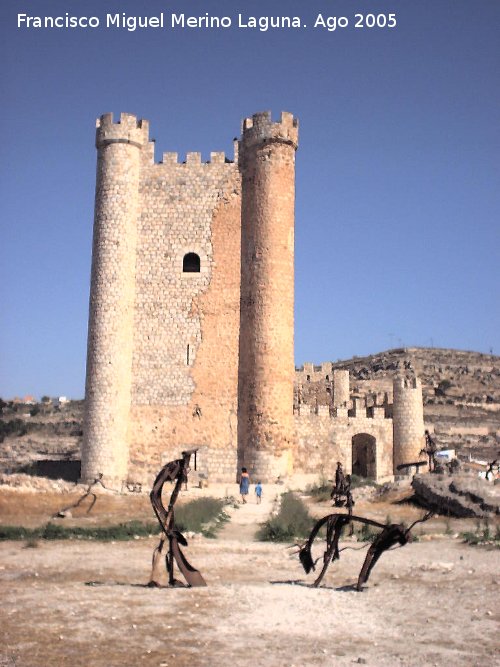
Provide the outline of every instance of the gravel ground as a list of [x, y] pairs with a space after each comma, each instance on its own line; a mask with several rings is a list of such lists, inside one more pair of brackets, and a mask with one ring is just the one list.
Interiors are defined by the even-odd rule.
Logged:
[[253, 663], [274, 667], [339, 666], [361, 664], [384, 667], [448, 665], [462, 667], [499, 665], [498, 624], [500, 617], [500, 551], [464, 545], [459, 539], [430, 537], [384, 554], [377, 564], [363, 593], [352, 590], [366, 551], [342, 551], [340, 560], [330, 567], [320, 589], [309, 588], [315, 574], [305, 575], [292, 548], [253, 541], [254, 530], [271, 510], [276, 490], [268, 489], [260, 507], [252, 502], [231, 510], [232, 519], [215, 541], [195, 536], [184, 551], [188, 559], [204, 575], [209, 587], [194, 589], [145, 588], [156, 538], [139, 539], [129, 542], [105, 543], [77, 541], [41, 542], [33, 549], [20, 542], [0, 542], [0, 666], [134, 667], [138, 665], [161, 667], [243, 667]]

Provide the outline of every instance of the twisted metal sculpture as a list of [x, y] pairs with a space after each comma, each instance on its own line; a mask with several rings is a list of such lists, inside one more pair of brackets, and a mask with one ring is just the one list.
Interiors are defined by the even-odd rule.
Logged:
[[437, 446], [435, 441], [430, 434], [428, 430], [425, 430], [425, 448], [421, 449], [419, 453], [420, 455], [425, 454], [428, 458], [428, 466], [429, 472], [436, 472], [436, 458]]
[[335, 513], [324, 517], [315, 524], [306, 543], [299, 548], [299, 558], [306, 574], [313, 570], [319, 558], [314, 561], [311, 554], [313, 542], [321, 528], [326, 524], [326, 549], [323, 555], [323, 566], [321, 572], [312, 585], [318, 587], [331, 563], [340, 558], [339, 541], [344, 527], [353, 521], [382, 529], [369, 548], [359, 575], [356, 587], [358, 591], [362, 590], [363, 584], [367, 582], [372, 570], [382, 553], [397, 545], [403, 546], [412, 540], [411, 530], [418, 523], [425, 521], [431, 517], [433, 513], [429, 511], [423, 518], [416, 520], [408, 529], [402, 524], [391, 524], [385, 525], [373, 520], [362, 517], [340, 513]]
[[97, 477], [89, 484], [85, 492], [76, 502], [64, 507], [52, 516], [52, 518], [63, 518], [67, 516], [68, 511], [78, 508], [88, 497], [92, 496], [92, 499], [88, 508], [87, 509], [86, 514], [90, 514], [97, 500], [97, 495], [91, 490], [94, 486], [98, 485], [107, 490], [112, 490], [105, 486], [102, 480], [104, 475], [100, 472]]
[[[191, 455], [195, 455], [195, 470], [196, 468], [196, 449], [182, 452], [182, 459], [175, 460], [168, 463], [162, 468], [155, 481], [150, 496], [152, 505], [163, 532], [160, 541], [153, 554], [152, 570], [148, 587], [160, 587], [160, 563], [166, 542], [168, 539], [168, 552], [165, 556], [166, 566], [168, 577], [168, 586], [173, 587], [186, 585], [174, 578], [174, 561], [185, 579], [188, 587], [206, 586], [206, 582], [199, 571], [188, 562], [179, 545], [187, 546], [187, 540], [175, 526], [174, 506], [183, 483], [187, 483], [187, 477]], [[175, 486], [170, 498], [167, 510], [162, 503], [162, 489], [166, 481], [176, 481]]]

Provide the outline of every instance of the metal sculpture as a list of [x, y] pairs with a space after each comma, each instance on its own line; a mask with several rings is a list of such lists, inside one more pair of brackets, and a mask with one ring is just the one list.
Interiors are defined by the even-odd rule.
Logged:
[[485, 475], [485, 479], [489, 481], [491, 475], [492, 479], [494, 480], [498, 477], [500, 470], [500, 464], [498, 459], [496, 459], [491, 462], [488, 462], [488, 466]]
[[321, 528], [326, 524], [326, 549], [323, 555], [323, 566], [321, 572], [312, 585], [318, 587], [331, 563], [340, 558], [339, 541], [344, 527], [354, 521], [381, 529], [381, 531], [370, 546], [361, 569], [356, 586], [357, 591], [362, 591], [363, 584], [367, 582], [372, 570], [382, 553], [397, 545], [403, 546], [412, 540], [411, 530], [416, 524], [428, 520], [432, 515], [431, 511], [422, 518], [416, 521], [407, 529], [403, 524], [391, 524], [385, 525], [373, 520], [351, 514], [337, 513], [325, 516], [315, 524], [306, 543], [299, 548], [299, 558], [306, 574], [313, 570], [319, 558], [314, 561], [311, 552], [313, 543]]
[[344, 475], [341, 462], [337, 462], [337, 467], [335, 475], [335, 483], [330, 496], [335, 507], [346, 507], [350, 516], [352, 514], [352, 509], [355, 503], [354, 502], [351, 491], [351, 474]]
[[344, 507], [346, 500], [346, 491], [350, 489], [350, 475], [345, 476], [343, 470], [341, 462], [337, 462], [337, 467], [335, 473], [335, 483], [330, 496], [332, 498], [334, 506], [339, 507]]
[[428, 430], [425, 430], [425, 448], [421, 449], [419, 453], [420, 455], [425, 454], [428, 458], [428, 464], [429, 472], [436, 472], [436, 458], [437, 446], [435, 441], [430, 434]]
[[[168, 539], [168, 551], [165, 555], [166, 567], [168, 575], [168, 586], [173, 587], [183, 586], [192, 587], [206, 586], [206, 582], [199, 571], [194, 568], [186, 559], [179, 545], [187, 546], [187, 540], [175, 526], [174, 505], [183, 484], [187, 484], [190, 458], [194, 453], [196, 466], [196, 449], [182, 452], [182, 458], [168, 463], [162, 468], [155, 481], [150, 495], [150, 499], [155, 513], [160, 524], [163, 534], [158, 545], [154, 550], [151, 575], [148, 587], [160, 587], [160, 561]], [[170, 498], [167, 510], [162, 503], [162, 489], [166, 481], [175, 481], [175, 486]], [[187, 583], [186, 585], [174, 577], [174, 561]]]
[[67, 513], [79, 507], [88, 497], [92, 496], [91, 502], [85, 514], [89, 514], [93, 508], [97, 500], [97, 495], [92, 490], [93, 486], [100, 485], [103, 489], [110, 490], [104, 484], [102, 480], [104, 475], [100, 472], [97, 477], [89, 484], [84, 494], [74, 503], [64, 507], [55, 514], [54, 514], [52, 518], [65, 518], [72, 515]]

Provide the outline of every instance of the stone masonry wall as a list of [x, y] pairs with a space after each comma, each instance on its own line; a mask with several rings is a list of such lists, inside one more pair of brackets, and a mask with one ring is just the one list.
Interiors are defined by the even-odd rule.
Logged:
[[[225, 164], [223, 155], [214, 162], [203, 164], [189, 155], [186, 165], [171, 161], [153, 165], [143, 170], [141, 182], [141, 211], [138, 222], [138, 237], [136, 271], [136, 292], [132, 403], [136, 405], [185, 405], [190, 399], [194, 389], [193, 370], [201, 341], [203, 312], [194, 304], [214, 280], [217, 269], [225, 272], [228, 260], [234, 270], [240, 270], [228, 253], [237, 254], [239, 247], [234, 244], [239, 232], [239, 215], [235, 216], [227, 230], [227, 238], [221, 239], [220, 258], [218, 264], [214, 262], [213, 225], [214, 212], [223, 198], [239, 190], [237, 167], [233, 163]], [[183, 257], [192, 251], [201, 258], [200, 272], [183, 272]], [[235, 294], [231, 294], [232, 308], [222, 302], [219, 308], [220, 313], [225, 305], [230, 317], [234, 317]], [[228, 284], [237, 289], [235, 276], [228, 276]]]
[[[174, 155], [166, 154], [162, 165], [153, 165], [145, 171], [141, 186], [142, 208], [138, 246], [132, 405], [130, 431], [131, 464], [129, 476], [134, 479], [151, 477], [164, 462], [178, 457], [183, 448], [201, 446], [198, 468], [213, 480], [234, 479], [237, 467], [237, 385], [240, 277], [240, 179], [236, 164], [225, 162], [224, 154], [212, 154], [211, 163], [202, 164], [198, 154], [188, 154], [187, 164], [178, 164]], [[191, 251], [201, 257], [201, 273], [183, 273], [182, 258]]]
[[294, 385], [294, 407], [304, 403], [316, 406], [321, 405], [329, 405], [333, 407], [346, 407], [350, 401], [350, 383], [349, 372], [344, 370], [337, 370], [332, 368], [332, 362], [326, 362], [316, 366], [311, 363], [306, 363], [301, 367], [295, 369]]
[[295, 417], [295, 427], [297, 435], [297, 449], [294, 469], [296, 473], [314, 473], [326, 479], [333, 479], [337, 461], [341, 461], [346, 473], [352, 473], [352, 440], [355, 435], [366, 434], [375, 438], [375, 459], [376, 480], [383, 481], [392, 478], [392, 451], [393, 445], [392, 420], [385, 419], [382, 412], [378, 413], [376, 419], [365, 416], [349, 417], [346, 409], [339, 411], [338, 416], [331, 416], [326, 410], [317, 414], [310, 411], [305, 405]]

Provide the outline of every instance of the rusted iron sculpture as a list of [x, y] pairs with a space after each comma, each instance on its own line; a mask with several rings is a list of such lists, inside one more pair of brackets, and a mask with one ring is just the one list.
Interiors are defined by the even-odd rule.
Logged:
[[64, 518], [68, 516], [68, 512], [79, 507], [88, 497], [92, 496], [91, 503], [87, 509], [86, 514], [90, 513], [97, 500], [97, 495], [91, 490], [94, 486], [98, 485], [107, 490], [111, 490], [106, 487], [103, 482], [103, 474], [99, 473], [97, 478], [94, 479], [88, 486], [84, 494], [74, 503], [64, 507], [55, 514], [54, 514], [52, 518]]
[[319, 575], [313, 583], [313, 587], [318, 587], [326, 572], [330, 563], [340, 558], [338, 546], [339, 540], [344, 527], [352, 521], [352, 515], [340, 513], [335, 513], [324, 517], [317, 522], [313, 528], [306, 543], [299, 549], [299, 558], [306, 574], [312, 570], [314, 571], [317, 560], [313, 561], [311, 551], [314, 540], [322, 527], [326, 524], [326, 549], [323, 556], [323, 566]]
[[419, 451], [419, 455], [426, 454], [428, 458], [428, 462], [429, 472], [436, 472], [436, 460], [435, 456], [437, 451], [437, 446], [435, 441], [430, 434], [428, 430], [425, 430], [425, 448]]
[[422, 518], [416, 521], [408, 528], [401, 524], [391, 524], [385, 525], [367, 518], [341, 513], [335, 513], [324, 517], [315, 524], [306, 543], [299, 548], [299, 558], [306, 574], [313, 570], [319, 558], [314, 561], [311, 554], [313, 542], [321, 528], [326, 524], [326, 549], [323, 556], [323, 566], [321, 572], [312, 585], [318, 587], [331, 563], [340, 558], [339, 541], [344, 527], [354, 521], [381, 529], [381, 531], [370, 546], [358, 578], [356, 589], [361, 592], [363, 584], [367, 582], [372, 570], [382, 553], [397, 545], [403, 546], [412, 540], [411, 530], [416, 524], [428, 520], [432, 515], [431, 511]]
[[492, 479], [494, 480], [498, 477], [500, 470], [500, 463], [498, 459], [496, 459], [488, 463], [488, 466], [485, 475], [485, 479], [489, 481], [491, 475]]
[[[348, 511], [349, 516], [352, 516], [353, 507], [355, 503], [351, 491], [351, 474], [344, 475], [344, 474], [341, 462], [337, 462], [337, 467], [335, 475], [335, 483], [330, 496], [335, 507], [346, 507]], [[351, 529], [350, 534], [353, 535], [353, 525], [351, 522]]]
[[[182, 452], [182, 458], [168, 463], [162, 468], [155, 481], [150, 495], [150, 499], [155, 513], [160, 524], [163, 534], [153, 554], [152, 572], [148, 586], [153, 587], [160, 587], [160, 561], [168, 539], [168, 551], [165, 555], [166, 567], [168, 575], [168, 586], [173, 587], [186, 585], [174, 578], [174, 561], [185, 579], [188, 587], [195, 587], [206, 586], [206, 582], [199, 571], [194, 568], [186, 559], [179, 545], [187, 546], [187, 540], [175, 526], [174, 506], [182, 485], [187, 483], [187, 477], [190, 459], [194, 453], [196, 466], [196, 449]], [[175, 486], [170, 498], [167, 510], [162, 503], [162, 489], [166, 481], [175, 481]]]
[[335, 485], [332, 490], [331, 495], [334, 507], [347, 507], [349, 515], [352, 515], [352, 510], [354, 503], [355, 505], [351, 492], [351, 476], [343, 474], [342, 464], [338, 461], [335, 477]]

